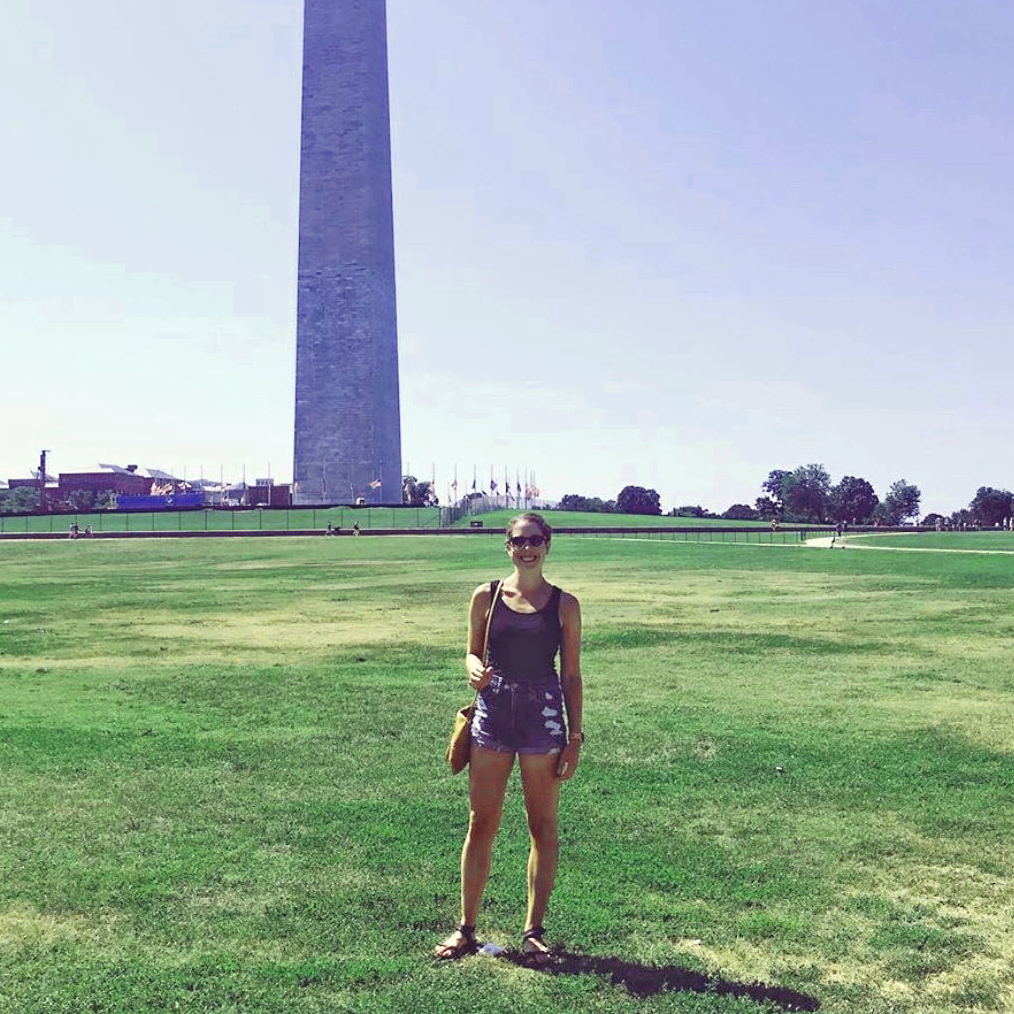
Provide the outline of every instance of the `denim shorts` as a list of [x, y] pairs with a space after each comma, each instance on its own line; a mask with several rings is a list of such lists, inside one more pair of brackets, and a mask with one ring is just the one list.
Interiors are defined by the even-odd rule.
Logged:
[[495, 751], [523, 754], [558, 754], [566, 744], [566, 736], [562, 693], [559, 680], [535, 684], [494, 676], [486, 688], [479, 694], [472, 722], [472, 740], [478, 745]]

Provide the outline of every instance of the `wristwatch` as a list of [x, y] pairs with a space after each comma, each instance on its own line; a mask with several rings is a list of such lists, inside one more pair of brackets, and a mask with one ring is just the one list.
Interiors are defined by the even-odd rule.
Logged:
[[575, 740], [579, 741], [582, 745], [585, 743], [586, 737], [584, 731], [572, 731], [569, 735], [569, 740]]

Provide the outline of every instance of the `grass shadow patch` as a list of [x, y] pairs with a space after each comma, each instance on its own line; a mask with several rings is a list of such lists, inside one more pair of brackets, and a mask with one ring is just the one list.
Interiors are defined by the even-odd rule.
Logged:
[[841, 639], [806, 637], [774, 632], [743, 633], [725, 630], [691, 630], [668, 626], [629, 626], [621, 628], [599, 628], [588, 633], [584, 638], [586, 650], [624, 650], [659, 647], [674, 644], [703, 651], [718, 651], [725, 655], [770, 655], [773, 651], [808, 656], [826, 656], [868, 654], [893, 654], [903, 650], [909, 654], [913, 653], [910, 645], [900, 646], [893, 642], [876, 639]]

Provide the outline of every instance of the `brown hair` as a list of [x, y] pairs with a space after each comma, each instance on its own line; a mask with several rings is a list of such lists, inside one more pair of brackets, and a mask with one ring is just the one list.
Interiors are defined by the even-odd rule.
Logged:
[[509, 521], [506, 527], [506, 537], [510, 539], [513, 527], [517, 524], [526, 521], [534, 523], [539, 529], [547, 543], [550, 543], [552, 535], [552, 530], [550, 526], [540, 514], [533, 512], [525, 512], [514, 517]]

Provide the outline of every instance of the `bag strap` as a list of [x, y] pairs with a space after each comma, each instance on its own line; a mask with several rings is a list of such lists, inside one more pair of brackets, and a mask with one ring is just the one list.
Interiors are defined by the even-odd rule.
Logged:
[[[504, 582], [502, 580], [495, 582], [495, 590], [492, 596], [486, 623], [482, 658], [483, 666], [487, 666], [489, 645], [489, 635], [494, 611], [501, 594]], [[477, 703], [479, 695], [481, 691], [477, 690], [472, 705], [473, 711]]]
[[493, 592], [485, 629], [482, 660], [485, 668], [488, 662], [489, 640], [489, 635], [494, 611], [503, 587], [503, 580], [499, 580], [494, 582]]

